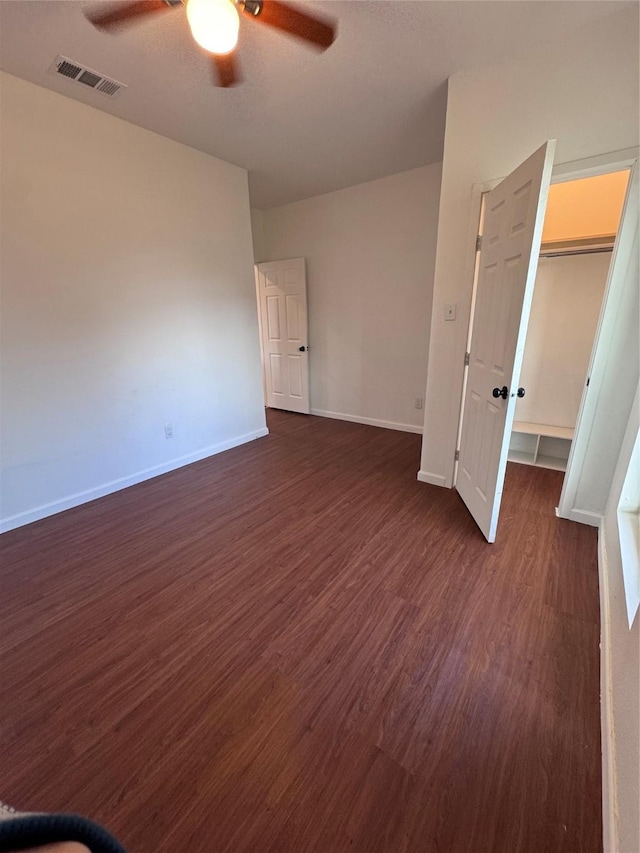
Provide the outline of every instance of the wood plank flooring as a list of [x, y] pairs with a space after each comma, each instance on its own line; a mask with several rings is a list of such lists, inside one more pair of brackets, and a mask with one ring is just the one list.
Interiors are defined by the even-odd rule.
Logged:
[[596, 853], [601, 850], [599, 687], [599, 622], [595, 530], [554, 517], [562, 476], [557, 472], [510, 464], [496, 545], [487, 546], [456, 493], [417, 483], [420, 436], [335, 421], [271, 411], [267, 437], [1, 537], [0, 797], [23, 809], [82, 811], [107, 825], [133, 853], [553, 853]]

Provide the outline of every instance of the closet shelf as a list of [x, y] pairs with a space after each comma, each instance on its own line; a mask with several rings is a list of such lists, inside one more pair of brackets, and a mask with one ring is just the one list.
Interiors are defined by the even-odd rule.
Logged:
[[574, 434], [574, 429], [552, 425], [518, 421], [514, 421], [512, 431], [511, 444], [508, 456], [509, 461], [562, 471], [566, 470], [567, 462]]
[[573, 440], [575, 430], [572, 428], [543, 424], [534, 423], [519, 421], [514, 421], [512, 431], [526, 434], [543, 436], [553, 438], [559, 438]]

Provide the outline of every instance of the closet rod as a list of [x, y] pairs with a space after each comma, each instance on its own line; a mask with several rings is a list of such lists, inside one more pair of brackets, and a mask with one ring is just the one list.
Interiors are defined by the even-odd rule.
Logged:
[[613, 250], [613, 246], [607, 246], [605, 247], [601, 247], [585, 248], [572, 250], [556, 251], [544, 250], [540, 252], [540, 257], [550, 258], [600, 253], [611, 253]]
[[612, 252], [616, 237], [615, 233], [608, 234], [598, 235], [593, 237], [575, 238], [564, 240], [551, 240], [543, 241], [540, 250], [540, 257], [563, 257], [571, 255]]

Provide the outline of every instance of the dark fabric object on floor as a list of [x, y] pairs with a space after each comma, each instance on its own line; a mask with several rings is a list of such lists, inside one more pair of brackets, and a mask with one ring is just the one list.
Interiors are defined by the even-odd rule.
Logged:
[[125, 849], [103, 827], [84, 817], [72, 814], [18, 814], [0, 822], [0, 849], [1, 853], [29, 848], [47, 844], [75, 841], [86, 845], [92, 853], [126, 853]]

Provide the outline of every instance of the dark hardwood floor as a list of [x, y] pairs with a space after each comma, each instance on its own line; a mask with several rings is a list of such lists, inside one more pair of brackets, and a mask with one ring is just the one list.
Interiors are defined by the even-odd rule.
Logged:
[[554, 517], [562, 476], [555, 472], [509, 465], [497, 544], [487, 545], [455, 493], [418, 483], [420, 436], [317, 418], [270, 411], [270, 436], [1, 537], [0, 798], [22, 809], [82, 811], [107, 825], [133, 853], [307, 853], [552, 853], [596, 853], [601, 850], [598, 590], [595, 530]]

